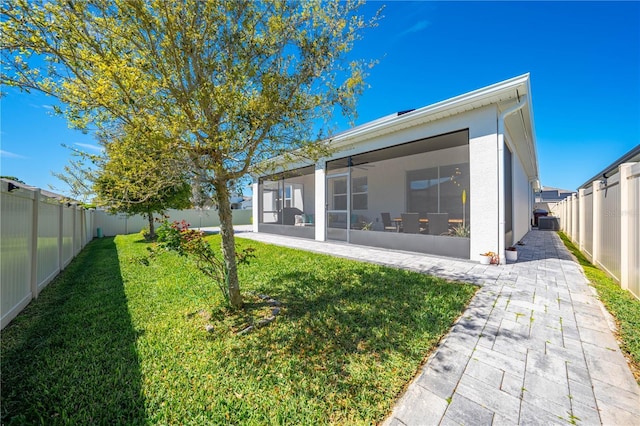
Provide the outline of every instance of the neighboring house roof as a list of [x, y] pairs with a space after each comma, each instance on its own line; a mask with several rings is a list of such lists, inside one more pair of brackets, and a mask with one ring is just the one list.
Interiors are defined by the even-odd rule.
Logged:
[[633, 148], [633, 149], [626, 153], [600, 172], [584, 183], [578, 189], [586, 188], [590, 186], [594, 181], [599, 180], [605, 179], [618, 172], [619, 166], [624, 163], [629, 163], [640, 162], [640, 144]]
[[[73, 200], [63, 195], [55, 193], [42, 189], [40, 189], [40, 193], [44, 196], [50, 198], [57, 199], [62, 202], [67, 201], [80, 203], [79, 201]], [[26, 189], [32, 191], [33, 191], [39, 188], [9, 179], [1, 178], [1, 181], [8, 183], [11, 183], [14, 187]]]
[[530, 179], [539, 179], [535, 130], [533, 126], [533, 110], [531, 102], [530, 78], [528, 73], [520, 76], [417, 109], [398, 112], [361, 125], [335, 135], [328, 139], [333, 148], [340, 150], [380, 136], [441, 119], [475, 109], [490, 105], [497, 105], [499, 114], [517, 103], [526, 96], [528, 100], [525, 106], [517, 112], [519, 119], [511, 119], [507, 127], [513, 132], [525, 136], [526, 141], [516, 147], [520, 152], [521, 158], [530, 158], [524, 165], [526, 172]]
[[570, 196], [576, 192], [574, 191], [566, 190], [557, 188], [547, 187], [542, 187], [538, 197], [540, 201], [538, 202], [556, 202], [564, 200], [566, 197]]

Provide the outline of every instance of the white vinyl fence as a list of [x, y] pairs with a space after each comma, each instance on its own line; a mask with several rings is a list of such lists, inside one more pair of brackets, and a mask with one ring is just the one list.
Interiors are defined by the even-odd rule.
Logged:
[[[96, 211], [95, 223], [96, 237], [98, 227], [104, 236], [112, 236], [126, 234], [137, 233], [149, 226], [148, 220], [140, 215], [129, 216], [125, 214], [110, 214], [101, 210]], [[185, 220], [192, 228], [215, 227], [220, 225], [219, 217], [216, 210], [199, 210], [195, 209], [177, 210], [170, 209], [165, 214], [168, 218], [169, 222]], [[251, 223], [252, 210], [232, 210], [233, 222], [234, 225], [247, 225]], [[156, 220], [156, 230], [159, 225]]]
[[1, 328], [5, 327], [31, 300], [37, 298], [40, 292], [60, 271], [64, 269], [81, 250], [93, 237], [94, 211], [84, 209], [73, 204], [63, 204], [58, 199], [42, 196], [39, 189], [18, 188], [9, 193], [7, 183], [2, 181], [0, 192], [0, 304]]
[[[1, 181], [0, 192], [0, 329], [4, 327], [24, 309], [80, 252], [85, 245], [98, 235], [98, 228], [103, 236], [110, 236], [140, 232], [144, 227], [148, 226], [148, 221], [139, 216], [112, 215], [100, 210], [87, 210], [74, 204], [62, 203], [57, 199], [43, 196], [38, 189], [17, 188], [9, 192], [7, 182]], [[219, 225], [218, 213], [214, 210], [171, 210], [166, 213], [170, 216], [169, 220], [186, 220], [193, 227], [210, 227]], [[250, 224], [252, 210], [233, 210], [233, 221], [235, 225]]]
[[580, 189], [579, 193], [558, 203], [551, 209], [553, 214], [560, 217], [561, 228], [590, 260], [620, 282], [622, 288], [627, 289], [640, 299], [640, 163], [626, 163], [619, 166], [619, 172], [604, 180], [594, 181], [590, 188]]

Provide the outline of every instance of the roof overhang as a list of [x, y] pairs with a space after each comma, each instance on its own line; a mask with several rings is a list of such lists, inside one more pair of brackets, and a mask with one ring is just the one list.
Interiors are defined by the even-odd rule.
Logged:
[[526, 105], [517, 112], [506, 119], [506, 126], [512, 134], [519, 135], [516, 147], [521, 158], [529, 158], [523, 163], [530, 180], [537, 180], [539, 176], [535, 133], [531, 98], [530, 77], [528, 73], [517, 77], [408, 112], [400, 114], [395, 114], [362, 125], [338, 134], [329, 139], [333, 148], [339, 149], [345, 147], [355, 145], [380, 136], [431, 122], [491, 105], [496, 105], [500, 113], [519, 102], [525, 95], [527, 99]]
[[621, 164], [629, 162], [640, 162], [640, 145], [638, 145], [631, 150], [615, 161], [606, 168], [581, 185], [579, 188], [580, 189], [586, 188], [591, 185], [594, 181], [606, 179], [617, 172]]
[[515, 114], [507, 117], [505, 125], [509, 129], [510, 133], [518, 135], [516, 148], [522, 159], [525, 155], [528, 160], [523, 162], [527, 174], [532, 182], [537, 182], [539, 178], [535, 132], [533, 124], [533, 109], [531, 103], [530, 77], [528, 73], [492, 85], [414, 110], [390, 115], [361, 125], [335, 135], [324, 141], [338, 152], [384, 135], [436, 121], [444, 118], [453, 116], [491, 105], [497, 105], [498, 114], [514, 105], [526, 96], [527, 100], [526, 105]]

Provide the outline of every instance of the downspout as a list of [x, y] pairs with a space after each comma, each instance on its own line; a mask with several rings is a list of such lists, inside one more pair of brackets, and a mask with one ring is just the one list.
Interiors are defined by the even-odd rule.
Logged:
[[505, 121], [506, 117], [516, 112], [526, 105], [528, 100], [527, 95], [523, 95], [517, 104], [512, 106], [501, 113], [498, 118], [497, 150], [498, 162], [498, 220], [499, 224], [498, 231], [498, 253], [501, 265], [506, 263], [505, 248], [505, 214], [504, 207], [505, 203], [504, 166], [504, 141]]

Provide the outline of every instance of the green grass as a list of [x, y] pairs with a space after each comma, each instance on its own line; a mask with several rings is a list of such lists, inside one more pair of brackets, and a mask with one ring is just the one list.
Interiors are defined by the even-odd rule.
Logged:
[[[246, 335], [234, 334], [232, 324], [240, 315], [230, 315], [214, 285], [175, 253], [163, 253], [147, 267], [131, 260], [147, 251], [139, 235], [94, 240], [55, 281], [2, 332], [2, 423], [84, 424], [93, 423], [141, 424], [369, 424], [381, 421], [430, 351], [468, 303], [477, 287], [404, 271], [252, 242], [237, 240], [240, 247], [254, 246], [258, 258], [240, 269], [242, 291], [268, 294], [284, 304], [275, 322]], [[260, 303], [248, 303], [248, 312], [260, 312]], [[214, 333], [205, 332], [207, 322], [215, 327]], [[212, 244], [219, 244], [219, 237], [212, 236]]]
[[602, 302], [615, 319], [618, 325], [618, 333], [622, 351], [626, 354], [637, 381], [640, 383], [640, 301], [632, 295], [629, 291], [622, 289], [616, 281], [589, 261], [568, 238], [563, 232], [558, 233], [565, 245], [576, 258], [583, 269], [587, 278], [596, 290]]

